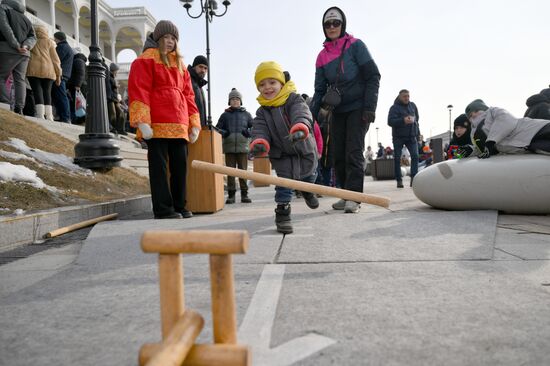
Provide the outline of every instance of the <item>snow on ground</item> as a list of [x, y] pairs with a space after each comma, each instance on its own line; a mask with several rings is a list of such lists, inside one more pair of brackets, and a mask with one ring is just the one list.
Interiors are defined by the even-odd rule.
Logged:
[[0, 162], [0, 181], [13, 182], [22, 182], [27, 183], [31, 185], [36, 188], [40, 189], [48, 187], [37, 175], [35, 171], [21, 165], [17, 165], [7, 162]]
[[3, 157], [12, 160], [24, 160], [36, 162], [37, 161], [33, 158], [19, 153], [10, 152], [2, 150], [0, 150], [0, 157]]
[[60, 166], [72, 172], [85, 175], [93, 175], [91, 170], [82, 168], [79, 166], [73, 163], [72, 158], [65, 155], [52, 153], [33, 148], [28, 147], [25, 141], [15, 138], [10, 138], [10, 141], [3, 141], [4, 144], [15, 148], [25, 155], [33, 158], [49, 166], [56, 165]]

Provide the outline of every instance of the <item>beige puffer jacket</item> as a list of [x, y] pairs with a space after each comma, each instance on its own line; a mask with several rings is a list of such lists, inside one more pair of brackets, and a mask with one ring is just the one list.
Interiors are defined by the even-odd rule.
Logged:
[[35, 31], [37, 38], [37, 43], [31, 50], [31, 57], [28, 66], [26, 76], [56, 80], [61, 78], [61, 74], [62, 72], [60, 64], [60, 60], [57, 54], [55, 42], [48, 37], [48, 33], [45, 27], [40, 25], [35, 26]]

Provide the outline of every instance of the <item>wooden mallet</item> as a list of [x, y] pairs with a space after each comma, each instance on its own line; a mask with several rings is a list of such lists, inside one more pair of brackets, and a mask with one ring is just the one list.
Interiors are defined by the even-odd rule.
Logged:
[[366, 203], [383, 207], [388, 209], [390, 202], [389, 198], [331, 187], [315, 184], [254, 172], [223, 166], [198, 160], [194, 160], [191, 165], [195, 169], [251, 180], [266, 184], [275, 185], [300, 191], [304, 191], [329, 196], [335, 197], [346, 200]]

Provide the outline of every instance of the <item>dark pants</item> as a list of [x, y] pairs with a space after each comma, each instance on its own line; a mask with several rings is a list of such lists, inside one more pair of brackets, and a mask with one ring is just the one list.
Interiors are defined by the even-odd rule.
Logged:
[[6, 82], [10, 75], [13, 75], [13, 84], [15, 92], [15, 108], [22, 111], [25, 105], [26, 93], [26, 84], [25, 80], [27, 68], [30, 58], [27, 56], [9, 53], [0, 53], [0, 103], [11, 104], [10, 90], [6, 90]]
[[155, 138], [147, 140], [148, 150], [149, 176], [153, 207], [153, 212], [156, 217], [169, 215], [175, 212], [181, 212], [185, 207], [187, 160], [187, 141], [184, 139], [168, 139]]
[[[247, 170], [247, 166], [248, 162], [246, 153], [226, 153], [225, 158], [226, 166], [236, 168], [243, 170]], [[235, 192], [236, 188], [235, 177], [227, 176], [227, 182], [228, 192]], [[241, 191], [247, 191], [248, 189], [247, 183], [246, 179], [239, 178], [239, 185]]]
[[534, 136], [528, 148], [530, 151], [537, 152], [537, 150], [541, 150], [546, 152], [550, 152], [550, 123], [548, 123]]
[[35, 100], [35, 104], [51, 105], [51, 91], [54, 80], [50, 79], [33, 77], [28, 77], [29, 82], [33, 91], [34, 98]]
[[109, 100], [107, 104], [108, 108], [108, 115], [111, 126], [113, 128], [119, 133], [125, 133], [124, 118], [124, 114], [121, 108], [119, 103], [114, 101]]
[[52, 90], [52, 95], [53, 105], [55, 106], [58, 117], [61, 122], [66, 122], [70, 123], [70, 110], [69, 99], [67, 93], [66, 82], [63, 78], [59, 86], [54, 84]]
[[334, 113], [331, 125], [330, 134], [334, 156], [334, 165], [337, 183], [344, 189], [360, 192], [363, 191], [364, 172], [363, 168], [364, 164], [364, 139], [369, 127], [368, 123], [363, 122], [361, 110], [356, 110], [351, 112], [341, 113]]
[[415, 137], [403, 138], [393, 137], [394, 153], [394, 165], [395, 179], [398, 181], [402, 181], [401, 168], [401, 158], [403, 146], [405, 145], [409, 151], [411, 159], [411, 179], [417, 174], [418, 170], [418, 162], [419, 158], [418, 153], [418, 148], [417, 141]]

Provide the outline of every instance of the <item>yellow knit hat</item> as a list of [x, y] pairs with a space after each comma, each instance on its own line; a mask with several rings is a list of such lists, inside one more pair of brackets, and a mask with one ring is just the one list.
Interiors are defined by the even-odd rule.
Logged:
[[277, 62], [271, 61], [266, 61], [259, 64], [256, 70], [255, 75], [255, 82], [257, 87], [261, 81], [269, 78], [279, 80], [284, 86], [285, 82], [285, 77], [283, 69]]

